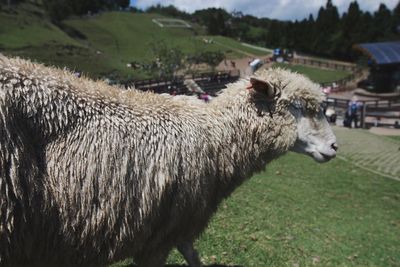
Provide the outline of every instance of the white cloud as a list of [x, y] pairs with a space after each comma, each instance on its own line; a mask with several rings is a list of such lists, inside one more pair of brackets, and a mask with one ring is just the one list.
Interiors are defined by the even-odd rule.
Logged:
[[[224, 8], [228, 11], [241, 11], [246, 14], [250, 14], [259, 17], [265, 17], [283, 20], [290, 20], [307, 18], [310, 13], [316, 15], [320, 7], [326, 5], [326, 0], [252, 0], [169, 0], [136, 0], [134, 5], [140, 8], [145, 8], [159, 3], [163, 5], [168, 5], [172, 4], [182, 10], [189, 12], [210, 7], [220, 7]], [[375, 11], [378, 9], [380, 3], [384, 3], [392, 10], [398, 2], [398, 0], [359, 0], [358, 2], [362, 10]], [[333, 4], [336, 5], [341, 13], [346, 11], [349, 5], [354, 0], [333, 0]]]

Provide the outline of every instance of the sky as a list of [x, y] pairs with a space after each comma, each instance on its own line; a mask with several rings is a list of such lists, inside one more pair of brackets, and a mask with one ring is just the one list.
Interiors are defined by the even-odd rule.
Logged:
[[[299, 20], [308, 17], [311, 12], [315, 16], [321, 6], [325, 6], [327, 0], [162, 0], [131, 0], [131, 5], [143, 9], [155, 4], [168, 5], [173, 5], [179, 9], [190, 13], [196, 10], [211, 7], [220, 7], [225, 9], [230, 12], [234, 10], [259, 17], [264, 17], [282, 20]], [[358, 0], [359, 5], [362, 10], [372, 12], [377, 10], [380, 3], [384, 3], [388, 8], [393, 9], [400, 0]], [[349, 4], [354, 0], [333, 0], [333, 4], [338, 7], [340, 13], [347, 11]]]

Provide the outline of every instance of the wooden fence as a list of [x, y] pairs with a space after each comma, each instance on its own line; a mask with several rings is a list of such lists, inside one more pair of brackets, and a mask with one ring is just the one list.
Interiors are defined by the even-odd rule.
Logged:
[[[345, 78], [330, 82], [328, 82], [320, 83], [321, 87], [323, 87], [332, 86], [333, 91], [335, 91], [335, 88], [339, 88], [345, 86], [346, 84], [354, 79], [355, 79], [356, 75], [355, 74], [351, 74], [345, 77]], [[340, 91], [339, 89], [336, 91]]]
[[311, 58], [295, 57], [292, 62], [298, 64], [313, 66], [332, 69], [337, 70], [341, 70], [348, 71], [353, 73], [357, 72], [359, 68], [355, 64], [347, 63], [342, 63], [334, 61], [313, 59]]
[[339, 70], [348, 71], [352, 73], [344, 78], [335, 81], [319, 83], [322, 87], [326, 87], [331, 86], [333, 91], [339, 91], [349, 82], [353, 80], [360, 75], [362, 71], [357, 65], [350, 63], [331, 61], [327, 61], [308, 58], [298, 57], [293, 59], [292, 63], [297, 64], [312, 66], [322, 68], [326, 68], [335, 70]]

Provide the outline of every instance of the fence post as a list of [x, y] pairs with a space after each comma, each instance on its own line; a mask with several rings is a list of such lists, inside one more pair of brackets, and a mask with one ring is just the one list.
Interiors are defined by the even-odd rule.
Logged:
[[361, 112], [361, 128], [364, 129], [365, 129], [365, 120], [366, 114], [367, 104], [364, 102]]

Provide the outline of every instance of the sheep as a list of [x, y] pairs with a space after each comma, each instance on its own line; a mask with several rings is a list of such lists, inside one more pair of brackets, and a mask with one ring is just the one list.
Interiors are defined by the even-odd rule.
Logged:
[[319, 162], [325, 162], [335, 157], [337, 147], [335, 137], [323, 115], [320, 106], [323, 96], [318, 86], [299, 74], [280, 69], [263, 71], [250, 79], [244, 79], [232, 84], [208, 105], [185, 101], [175, 101], [159, 95], [133, 90], [124, 91], [101, 82], [76, 77], [69, 72], [20, 59], [10, 58], [0, 55], [0, 266], [102, 266], [132, 256], [140, 267], [162, 267], [171, 249], [177, 247], [192, 266], [199, 266], [200, 262], [192, 244], [205, 228], [221, 201], [226, 198], [244, 181], [257, 172], [264, 170], [267, 163], [290, 150], [309, 155]]

